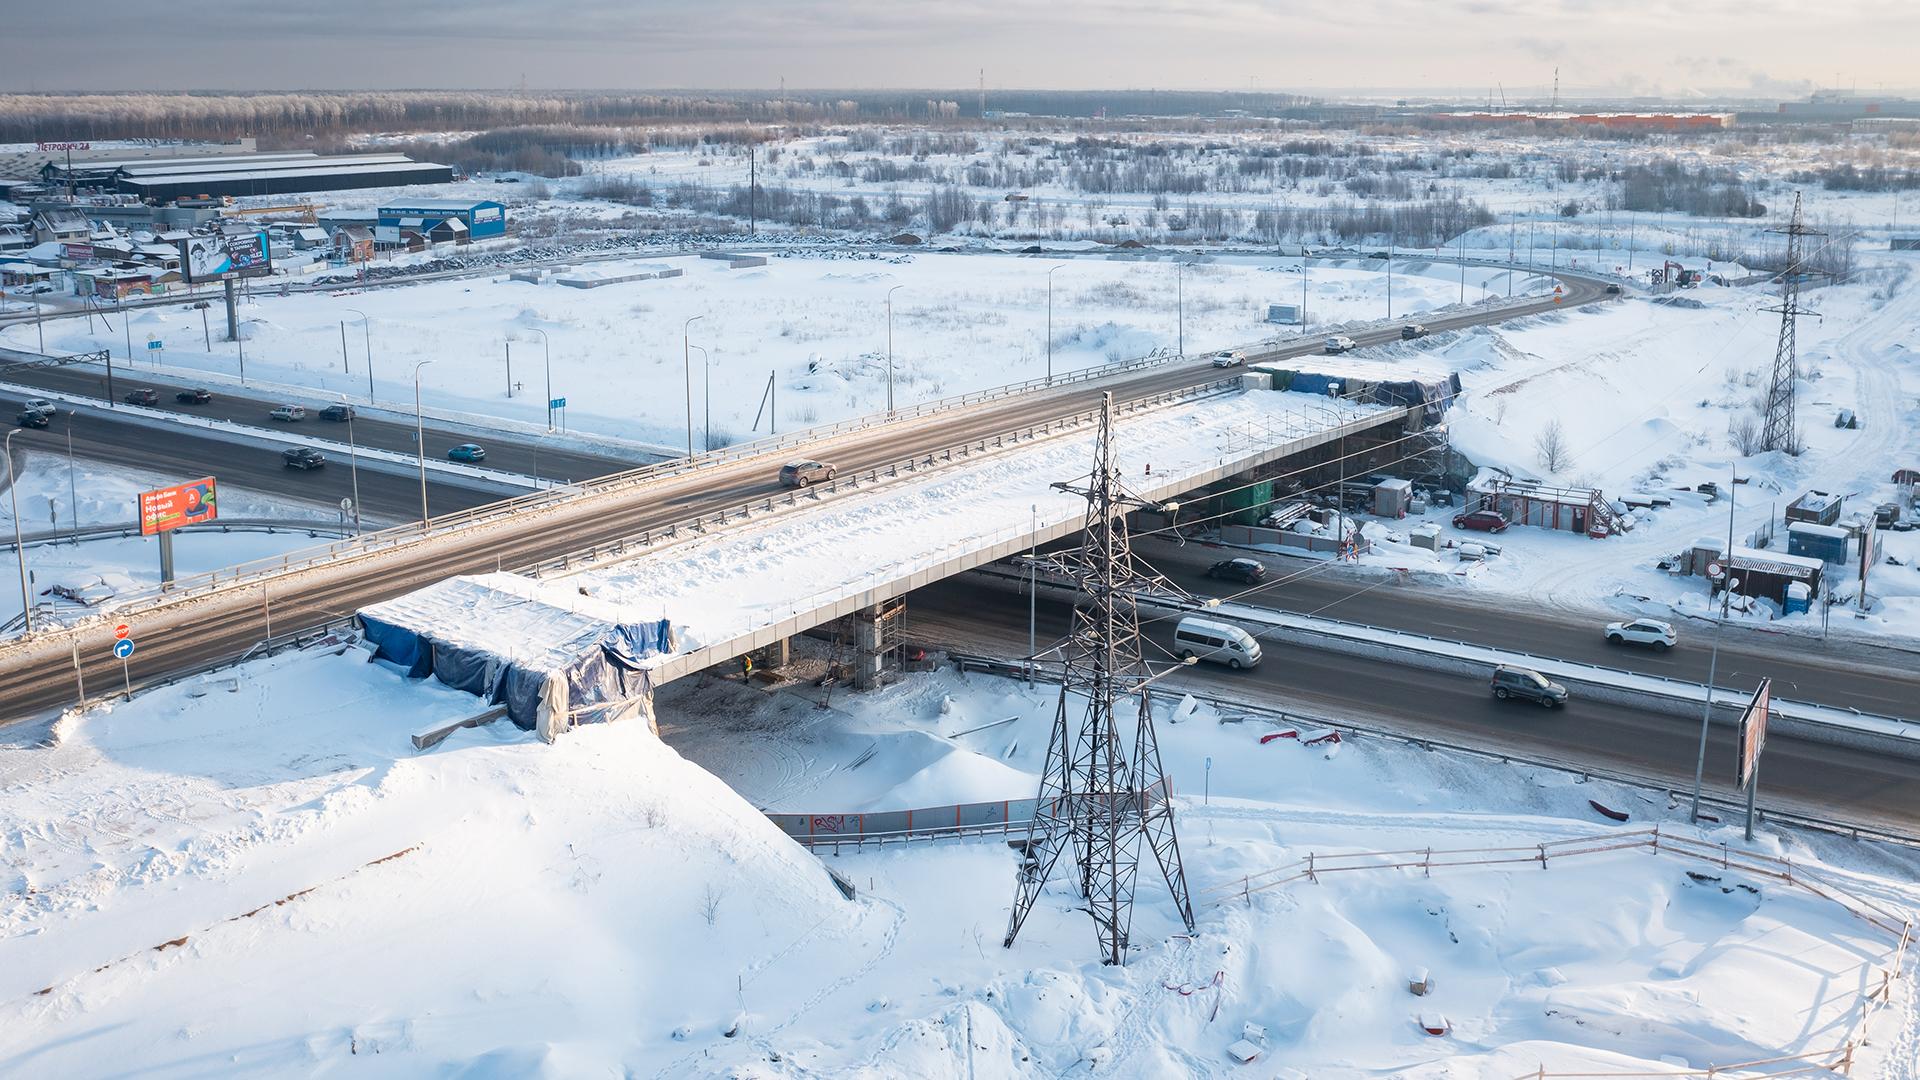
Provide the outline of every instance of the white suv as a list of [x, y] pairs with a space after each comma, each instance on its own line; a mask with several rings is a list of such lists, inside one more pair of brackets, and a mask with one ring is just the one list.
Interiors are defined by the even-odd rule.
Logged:
[[1647, 645], [1661, 652], [1677, 645], [1677, 632], [1671, 624], [1653, 619], [1638, 619], [1630, 621], [1610, 623], [1606, 628], [1606, 639], [1609, 644], [1633, 643]]
[[1327, 338], [1325, 342], [1325, 352], [1329, 354], [1335, 354], [1347, 352], [1357, 347], [1353, 339], [1344, 335], [1335, 335]]
[[1242, 365], [1247, 361], [1244, 353], [1234, 350], [1223, 350], [1214, 354], [1211, 362], [1214, 368], [1229, 368]]

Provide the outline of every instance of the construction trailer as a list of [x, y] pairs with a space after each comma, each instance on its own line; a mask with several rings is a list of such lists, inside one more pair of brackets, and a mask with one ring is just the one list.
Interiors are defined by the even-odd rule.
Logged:
[[1468, 487], [1467, 509], [1494, 509], [1514, 525], [1524, 525], [1585, 534], [1595, 539], [1629, 531], [1630, 520], [1619, 513], [1598, 488], [1568, 488], [1512, 479], [1496, 475], [1477, 477]]
[[1788, 523], [1800, 522], [1828, 526], [1836, 525], [1843, 509], [1844, 497], [1817, 490], [1810, 490], [1789, 504], [1783, 515]]

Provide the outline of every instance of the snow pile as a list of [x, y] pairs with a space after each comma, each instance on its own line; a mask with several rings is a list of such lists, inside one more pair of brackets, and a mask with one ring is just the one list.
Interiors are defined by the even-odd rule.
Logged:
[[[1150, 864], [1143, 869], [1130, 963], [1111, 969], [1094, 962], [1090, 922], [1065, 884], [1044, 895], [1011, 952], [1000, 949], [1017, 856], [998, 840], [843, 855], [831, 863], [860, 894], [845, 901], [820, 867], [721, 783], [634, 724], [595, 725], [552, 747], [502, 724], [460, 733], [429, 755], [396, 754], [410, 728], [464, 715], [472, 700], [428, 683], [402, 684], [348, 652], [260, 661], [60, 723], [53, 746], [0, 750], [0, 1071], [87, 1076], [132, 1059], [150, 1071], [293, 1075], [351, 1068], [374, 1075], [524, 1075], [1053, 1077], [1083, 1066], [1120, 1077], [1237, 1075], [1226, 1048], [1245, 1040], [1265, 1068], [1319, 1077], [1517, 1075], [1535, 1068], [1655, 1068], [1671, 1054], [1696, 1065], [1819, 1047], [1846, 1023], [1884, 945], [1837, 907], [1731, 870], [1702, 873], [1638, 851], [1538, 866], [1338, 875], [1199, 910], [1200, 936], [1185, 938]], [[1161, 738], [1178, 791], [1186, 869], [1197, 887], [1228, 881], [1318, 851], [1509, 844], [1600, 832], [1584, 800], [1595, 796], [1657, 820], [1663, 809], [1607, 784], [1353, 739], [1336, 755], [1204, 705], [1169, 702]], [[1039, 767], [1053, 705], [1047, 688], [943, 673], [827, 703], [723, 682], [679, 684], [661, 698], [667, 737], [747, 788], [786, 803], [952, 797]], [[1913, 997], [1898, 983], [1895, 1022], [1856, 1066], [1888, 1080], [1913, 1080]], [[1886, 878], [1829, 867], [1823, 871], [1903, 911], [1920, 898], [1898, 853], [1880, 853]], [[1431, 1038], [1415, 1022], [1431, 1013], [1452, 1032]], [[1432, 980], [1424, 998], [1406, 988], [1418, 968]], [[1820, 854], [1793, 846], [1795, 861], [1818, 868]]]

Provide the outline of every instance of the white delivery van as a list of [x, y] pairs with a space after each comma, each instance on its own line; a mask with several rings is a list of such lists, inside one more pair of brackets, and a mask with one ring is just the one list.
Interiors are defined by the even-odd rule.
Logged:
[[1175, 650], [1178, 655], [1223, 664], [1237, 670], [1258, 665], [1262, 655], [1260, 645], [1251, 635], [1235, 625], [1200, 618], [1186, 617], [1179, 620], [1175, 630]]

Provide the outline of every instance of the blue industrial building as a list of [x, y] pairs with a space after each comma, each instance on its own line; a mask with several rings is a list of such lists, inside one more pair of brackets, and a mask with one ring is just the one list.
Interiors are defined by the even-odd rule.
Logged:
[[464, 231], [468, 239], [479, 239], [505, 235], [506, 211], [502, 203], [495, 201], [424, 200], [415, 202], [379, 207], [377, 224], [382, 227], [414, 232], [427, 236], [450, 221], [457, 220], [462, 224], [453, 228]]

